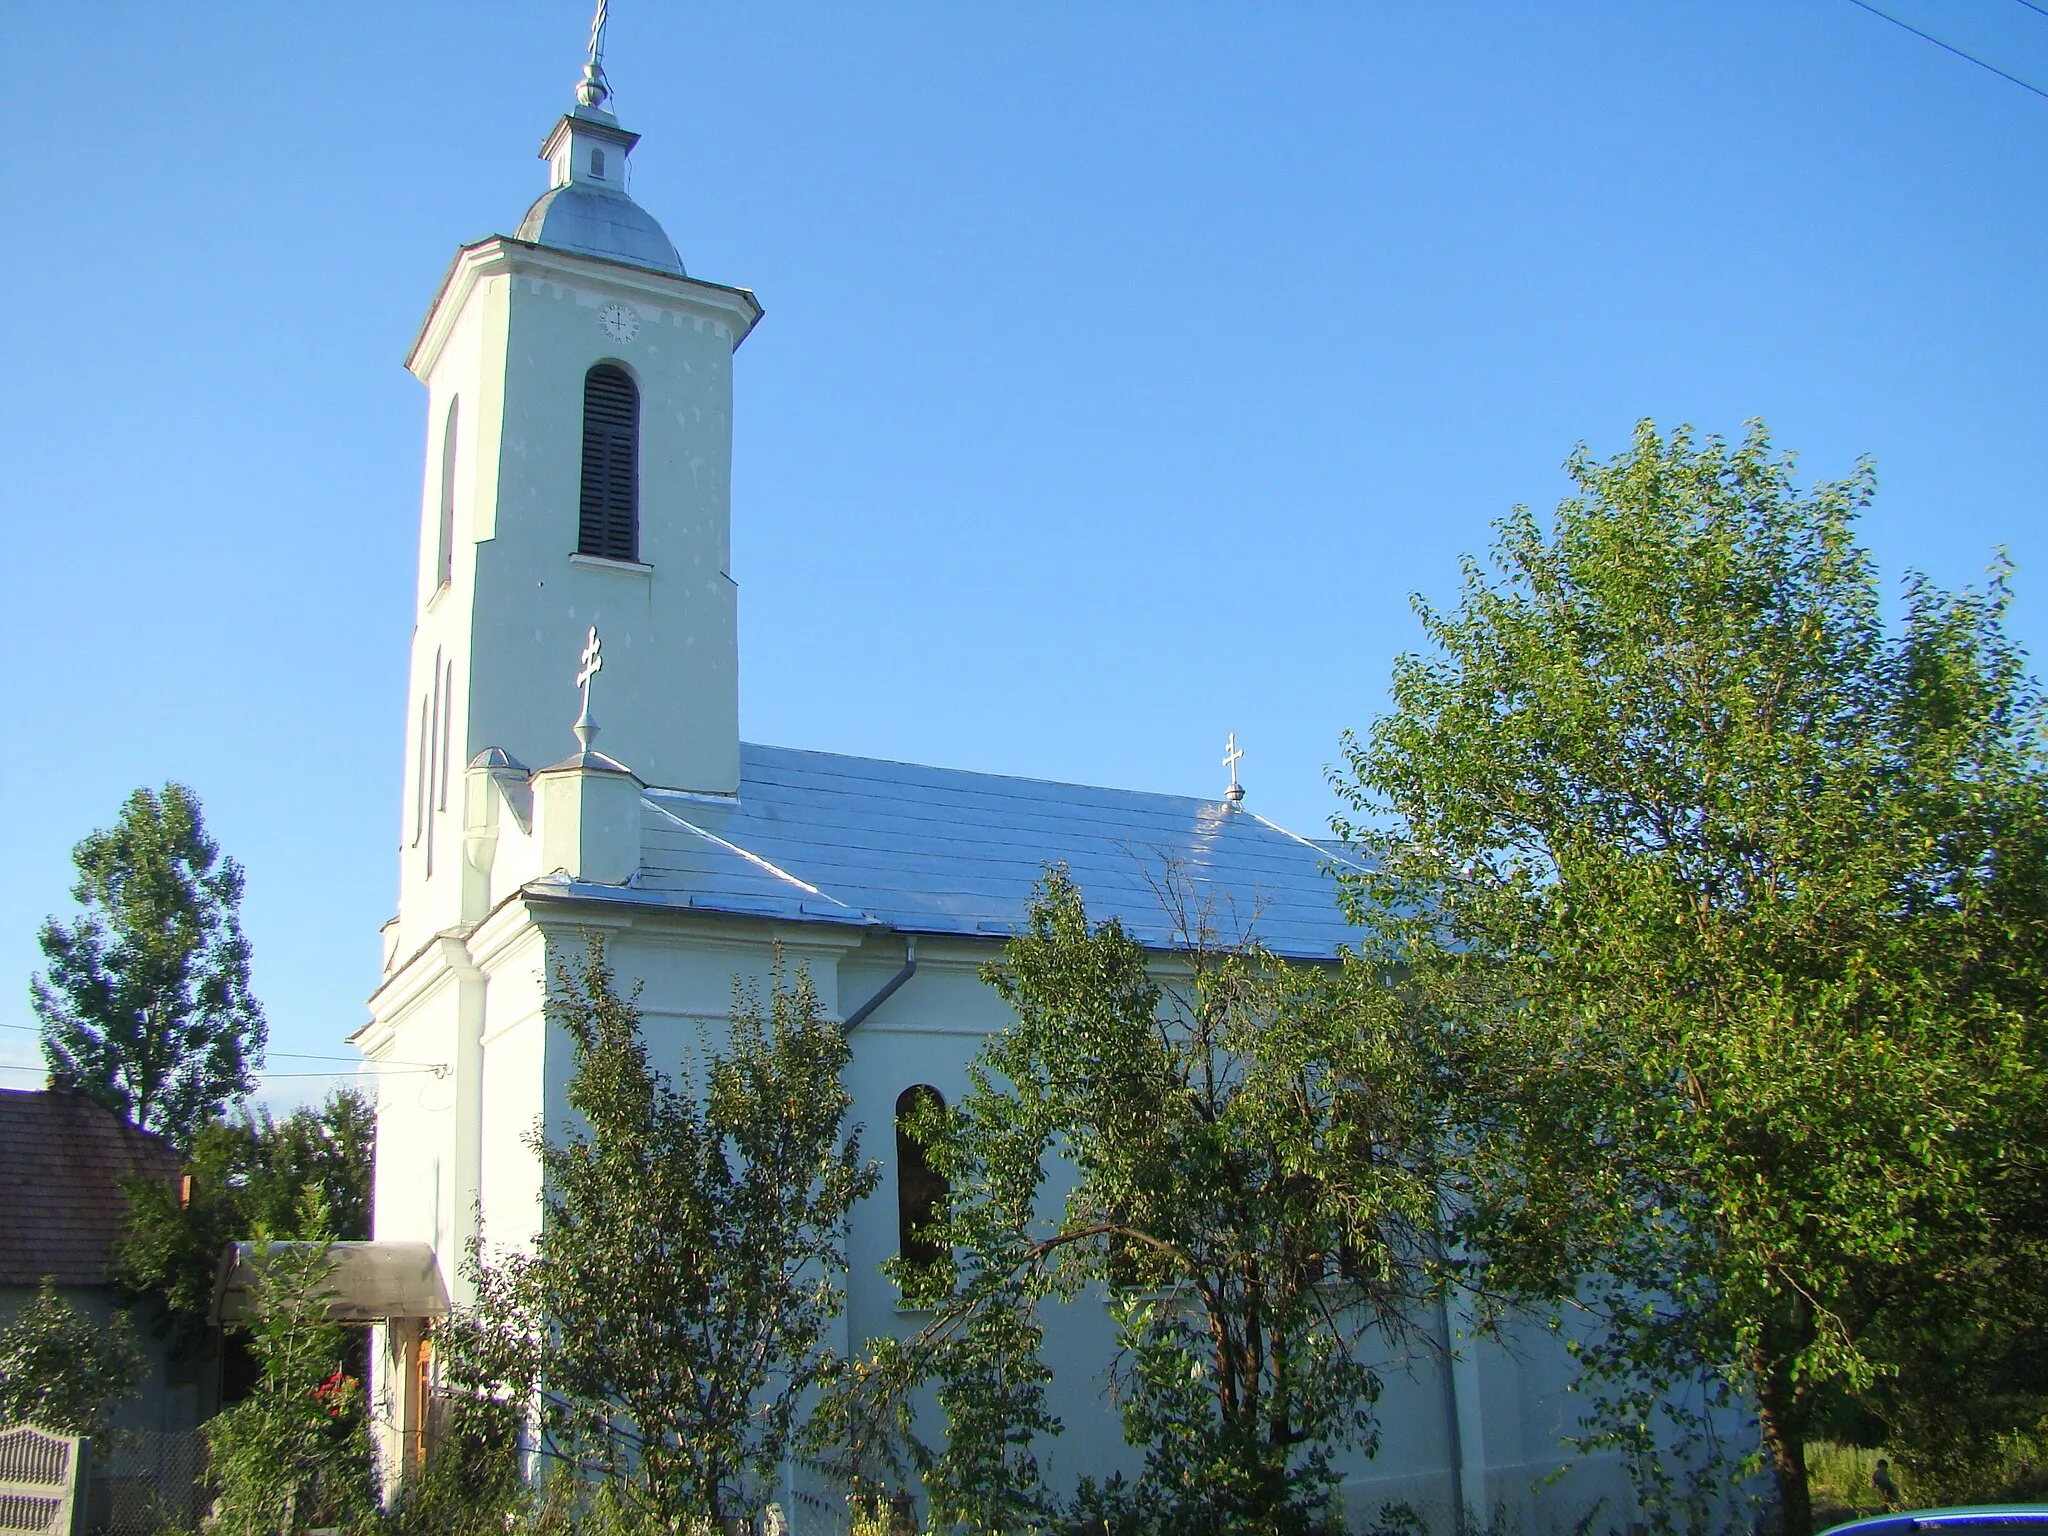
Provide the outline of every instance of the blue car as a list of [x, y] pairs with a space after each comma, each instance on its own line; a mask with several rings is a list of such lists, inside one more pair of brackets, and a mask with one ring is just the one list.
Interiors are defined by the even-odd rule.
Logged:
[[2048, 1504], [2006, 1504], [1911, 1510], [1866, 1517], [1833, 1526], [1821, 1536], [1913, 1536], [1920, 1532], [1952, 1533], [1956, 1536], [2048, 1536]]

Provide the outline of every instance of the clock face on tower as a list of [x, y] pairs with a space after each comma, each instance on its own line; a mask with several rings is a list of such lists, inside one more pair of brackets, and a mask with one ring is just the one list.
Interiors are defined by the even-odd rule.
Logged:
[[630, 342], [637, 333], [640, 323], [639, 316], [632, 308], [622, 303], [614, 302], [605, 305], [599, 312], [598, 318], [601, 329], [614, 341], [622, 343]]

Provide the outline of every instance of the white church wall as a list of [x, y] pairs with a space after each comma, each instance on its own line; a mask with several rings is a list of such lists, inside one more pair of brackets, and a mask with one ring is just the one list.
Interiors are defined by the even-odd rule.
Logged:
[[1380, 1376], [1383, 1391], [1372, 1409], [1378, 1438], [1373, 1454], [1351, 1453], [1340, 1464], [1343, 1476], [1337, 1493], [1352, 1529], [1373, 1529], [1384, 1506], [1405, 1504], [1423, 1517], [1434, 1536], [1449, 1536], [1453, 1530], [1458, 1484], [1454, 1426], [1455, 1404], [1449, 1389], [1450, 1365], [1431, 1339], [1433, 1316], [1426, 1315], [1418, 1321], [1423, 1337], [1392, 1339], [1371, 1335], [1361, 1351]]
[[[380, 995], [378, 1017], [362, 1044], [375, 1069], [378, 1129], [373, 1218], [375, 1235], [434, 1242], [447, 1190], [435, 1175], [447, 1165], [453, 1145], [453, 1072], [459, 1015], [459, 980], [438, 953], [429, 952]], [[447, 1077], [436, 1076], [430, 1067], [446, 1068]]]
[[[988, 1036], [1010, 1025], [1015, 1015], [981, 976], [981, 967], [1002, 954], [1000, 941], [919, 940], [919, 972], [854, 1033], [847, 1077], [868, 1153], [883, 1162], [876, 1195], [855, 1213], [849, 1236], [848, 1342], [852, 1348], [873, 1336], [907, 1336], [929, 1320], [930, 1313], [904, 1307], [879, 1267], [898, 1252], [899, 1227], [893, 1121], [897, 1095], [917, 1083], [936, 1087], [951, 1105], [968, 1090], [968, 1066]], [[1373, 1517], [1386, 1502], [1407, 1502], [1431, 1520], [1434, 1531], [1449, 1532], [1456, 1481], [1445, 1364], [1439, 1352], [1390, 1344], [1378, 1414], [1382, 1437], [1376, 1457], [1347, 1457], [1342, 1494], [1355, 1519]], [[1108, 1373], [1115, 1346], [1112, 1316], [1103, 1294], [1093, 1292], [1045, 1308], [1044, 1357], [1053, 1370], [1047, 1406], [1068, 1428], [1039, 1449], [1051, 1486], [1070, 1490], [1081, 1477], [1135, 1476], [1143, 1456], [1122, 1441]], [[841, 985], [850, 1007], [885, 983], [900, 962], [901, 941], [890, 938], [849, 956], [841, 965]], [[1069, 1182], [1055, 1169], [1045, 1190], [1049, 1210], [1064, 1198]]]
[[[1532, 1536], [1561, 1536], [1589, 1517], [1594, 1530], [1626, 1528], [1640, 1516], [1625, 1457], [1618, 1450], [1579, 1455], [1567, 1443], [1591, 1428], [1592, 1395], [1579, 1389], [1580, 1371], [1567, 1349], [1568, 1339], [1591, 1337], [1591, 1319], [1573, 1324], [1568, 1313], [1563, 1329], [1555, 1332], [1535, 1316], [1511, 1319], [1495, 1338], [1460, 1344], [1466, 1374], [1461, 1379], [1461, 1400], [1469, 1403], [1468, 1418], [1478, 1423], [1483, 1441], [1483, 1473], [1468, 1503], [1483, 1512], [1501, 1506]], [[1730, 1455], [1757, 1444], [1756, 1424], [1746, 1409], [1732, 1406], [1711, 1415], [1711, 1431]], [[1678, 1427], [1663, 1419], [1651, 1426], [1668, 1464], [1679, 1477], [1697, 1451], [1681, 1448]], [[1690, 1408], [1701, 1407], [1695, 1392]]]
[[[982, 965], [1001, 956], [1001, 942], [924, 938], [918, 941], [918, 972], [851, 1034], [852, 1057], [845, 1079], [855, 1101], [849, 1118], [864, 1125], [863, 1150], [881, 1164], [877, 1192], [854, 1213], [848, 1238], [847, 1348], [858, 1349], [872, 1337], [908, 1337], [930, 1320], [929, 1311], [906, 1307], [880, 1265], [898, 1255], [901, 1231], [894, 1124], [896, 1101], [905, 1090], [920, 1085], [936, 1088], [951, 1106], [969, 1091], [968, 1067], [987, 1037], [1014, 1022], [1014, 1015], [981, 976]], [[1139, 1459], [1116, 1432], [1100, 1432], [1109, 1401], [1106, 1370], [1114, 1345], [1113, 1324], [1102, 1296], [1091, 1294], [1044, 1308], [1044, 1357], [1053, 1371], [1046, 1405], [1069, 1429], [1038, 1448], [1052, 1486], [1070, 1488], [1084, 1475], [1101, 1480], [1116, 1472], [1135, 1473]], [[847, 959], [841, 966], [845, 1006], [856, 1007], [896, 974], [903, 957], [902, 940], [890, 935]], [[1049, 1211], [1065, 1196], [1067, 1183], [1055, 1169], [1046, 1188]], [[924, 1430], [937, 1437], [942, 1421], [927, 1403]]]
[[[484, 365], [486, 316], [482, 305], [470, 305], [457, 317], [430, 377], [418, 545], [416, 618], [408, 683], [401, 821], [400, 928], [395, 948], [400, 961], [459, 917], [462, 847], [462, 776], [466, 766], [469, 642], [474, 600], [474, 507], [496, 481], [490, 426], [496, 371]], [[454, 503], [448, 582], [439, 581], [443, 488], [452, 489]], [[452, 446], [446, 426], [451, 406], [457, 411]], [[454, 449], [452, 486], [447, 485], [447, 452]]]
[[523, 772], [508, 768], [472, 768], [464, 775], [464, 862], [460, 916], [463, 924], [483, 923], [507, 894], [548, 872], [542, 857], [542, 839], [533, 784]]
[[[474, 1115], [479, 1153], [479, 1181], [475, 1220], [487, 1249], [526, 1248], [541, 1219], [541, 1177], [538, 1157], [527, 1143], [531, 1132], [553, 1114], [566, 1087], [566, 1076], [549, 1059], [563, 1054], [554, 1038], [560, 1031], [546, 1017], [547, 935], [515, 904], [478, 935], [477, 958], [488, 979], [485, 1010], [478, 1044], [481, 1072]], [[444, 1273], [459, 1267], [460, 1253], [441, 1254]], [[469, 1287], [456, 1276], [450, 1295], [466, 1297]]]
[[[463, 773], [476, 752], [495, 746], [535, 770], [575, 751], [573, 674], [578, 646], [593, 625], [605, 636], [606, 677], [597, 708], [606, 750], [652, 784], [727, 793], [737, 786], [737, 589], [729, 574], [732, 346], [758, 310], [750, 298], [706, 285], [487, 240], [460, 255], [410, 360], [429, 391], [417, 563], [419, 597], [407, 707], [398, 955], [463, 919]], [[615, 562], [577, 555], [584, 377], [600, 361], [624, 367], [639, 388], [639, 560]], [[453, 492], [448, 582], [441, 583], [444, 488]], [[453, 482], [443, 479], [449, 406], [457, 405]]]
[[[827, 1013], [844, 1016], [872, 997], [903, 965], [903, 938], [822, 924], [797, 925], [554, 900], [537, 895], [506, 903], [465, 939], [451, 934], [421, 953], [373, 999], [379, 1018], [362, 1040], [369, 1054], [396, 1062], [450, 1062], [459, 1068], [450, 1079], [394, 1074], [381, 1086], [376, 1235], [433, 1241], [457, 1303], [468, 1295], [459, 1267], [471, 1208], [479, 1208], [488, 1247], [525, 1246], [540, 1221], [540, 1168], [525, 1140], [536, 1124], [563, 1125], [572, 1054], [566, 1035], [546, 1020], [545, 999], [552, 961], [578, 957], [592, 928], [602, 929], [621, 991], [641, 985], [640, 1005], [652, 1064], [686, 1087], [705, 1051], [722, 1043], [736, 975], [754, 982], [765, 999], [778, 942], [787, 968], [808, 967]], [[1355, 1527], [1368, 1527], [1387, 1503], [1409, 1504], [1439, 1533], [1451, 1531], [1456, 1500], [1485, 1519], [1499, 1508], [1529, 1536], [1565, 1531], [1599, 1504], [1601, 1523], [1624, 1524], [1632, 1505], [1622, 1466], [1614, 1457], [1575, 1459], [1564, 1442], [1583, 1406], [1562, 1344], [1539, 1328], [1511, 1329], [1501, 1342], [1464, 1337], [1461, 1317], [1421, 1325], [1457, 1333], [1457, 1359], [1449, 1365], [1428, 1343], [1385, 1346], [1378, 1454], [1345, 1458], [1340, 1496]], [[847, 1308], [838, 1344], [851, 1351], [871, 1337], [912, 1333], [927, 1315], [905, 1308], [880, 1266], [898, 1250], [894, 1103], [906, 1088], [927, 1083], [956, 1104], [968, 1088], [967, 1067], [986, 1037], [1013, 1017], [979, 973], [1000, 942], [928, 937], [919, 943], [917, 972], [852, 1033], [847, 1082], [866, 1154], [881, 1163], [880, 1187], [850, 1221]], [[1051, 1485], [1070, 1489], [1081, 1476], [1135, 1475], [1142, 1456], [1122, 1441], [1107, 1373], [1115, 1345], [1109, 1309], [1099, 1294], [1047, 1308], [1045, 1357], [1053, 1372], [1048, 1404], [1068, 1430], [1040, 1448]], [[1064, 1197], [1064, 1181], [1055, 1174], [1047, 1200]]]
[[[478, 504], [494, 497], [496, 474], [495, 434], [488, 430], [501, 406], [498, 370], [487, 365], [490, 288], [504, 283], [480, 285], [475, 301], [464, 307], [451, 328], [426, 381], [428, 394], [417, 572], [419, 609], [426, 610], [440, 591], [440, 542], [443, 488], [447, 485], [446, 426], [450, 406], [457, 407], [453, 484], [454, 515], [449, 553], [451, 586], [465, 589], [470, 575], [464, 547], [478, 540]], [[461, 625], [454, 625], [445, 638], [459, 638]]]
[[[574, 1050], [565, 1030], [547, 1018], [546, 997], [558, 964], [581, 959], [590, 932], [602, 932], [622, 996], [640, 984], [643, 1033], [652, 1066], [686, 1088], [707, 1050], [723, 1047], [736, 975], [756, 984], [765, 1004], [778, 939], [789, 967], [808, 965], [829, 1010], [834, 1001], [836, 953], [858, 938], [782, 932], [772, 925], [742, 920], [704, 924], [692, 943], [682, 943], [668, 924], [633, 921], [571, 903], [541, 902], [539, 917], [524, 903], [508, 904], [471, 942], [488, 980], [488, 1003], [481, 1030], [482, 1075], [477, 1114], [483, 1236], [491, 1248], [524, 1248], [537, 1230], [541, 1216], [539, 1163], [526, 1140], [537, 1125], [553, 1135], [576, 1121], [566, 1102]], [[459, 1258], [459, 1252], [441, 1255], [446, 1270]]]
[[[1583, 1455], [1571, 1443], [1590, 1428], [1591, 1398], [1580, 1389], [1580, 1370], [1567, 1348], [1570, 1338], [1585, 1336], [1589, 1325], [1555, 1330], [1533, 1314], [1507, 1318], [1497, 1331], [1475, 1336], [1472, 1313], [1454, 1303], [1444, 1318], [1456, 1352], [1450, 1375], [1456, 1414], [1462, 1505], [1483, 1525], [1499, 1514], [1511, 1528], [1532, 1536], [1561, 1536], [1585, 1523], [1593, 1530], [1628, 1529], [1640, 1516], [1625, 1457], [1613, 1450]], [[1727, 1445], [1754, 1444], [1754, 1426], [1741, 1411], [1718, 1414], [1714, 1426]], [[1654, 1426], [1673, 1467], [1686, 1463], [1669, 1423]]]
[[[377, 1128], [372, 1210], [373, 1237], [434, 1243], [466, 1189], [454, 1164], [457, 1047], [461, 1020], [461, 979], [447, 964], [446, 942], [429, 945], [399, 969], [371, 999], [373, 1020], [356, 1038], [373, 1071]], [[387, 1328], [378, 1328], [367, 1387], [379, 1453], [387, 1466], [398, 1464], [398, 1386]]]
[[[918, 971], [849, 1036], [851, 1057], [844, 1079], [853, 1100], [848, 1122], [861, 1125], [863, 1152], [880, 1163], [878, 1189], [853, 1215], [848, 1236], [849, 1285], [845, 1332], [850, 1348], [872, 1337], [908, 1337], [929, 1315], [902, 1307], [897, 1287], [883, 1275], [881, 1265], [899, 1254], [900, 1228], [894, 1106], [905, 1091], [920, 1085], [935, 1088], [949, 1105], [958, 1105], [968, 1088], [967, 1067], [986, 1034], [1008, 1022], [1007, 1009], [978, 978], [978, 966], [996, 951], [993, 945], [929, 939], [919, 942]], [[890, 935], [847, 957], [841, 966], [842, 1014], [875, 996], [902, 967], [903, 941]]]
[[[737, 589], [729, 574], [729, 479], [733, 333], [724, 322], [662, 304], [640, 284], [545, 279], [520, 272], [504, 294], [507, 354], [494, 537], [477, 549], [476, 669], [472, 682], [473, 749], [499, 745], [535, 769], [575, 750], [568, 728], [576, 713], [571, 680], [577, 646], [593, 624], [605, 639], [605, 672], [594, 703], [604, 750], [654, 785], [729, 793], [737, 784]], [[622, 365], [640, 388], [639, 565], [576, 556], [584, 378], [601, 361]], [[627, 305], [638, 319], [630, 340], [619, 340], [598, 323], [606, 304]]]

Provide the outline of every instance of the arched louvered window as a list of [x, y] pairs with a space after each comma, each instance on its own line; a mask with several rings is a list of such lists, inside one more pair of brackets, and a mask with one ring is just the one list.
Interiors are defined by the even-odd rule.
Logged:
[[455, 478], [457, 463], [459, 397], [450, 402], [445, 422], [441, 459], [441, 482], [437, 560], [437, 586], [449, 584], [452, 576], [455, 512]]
[[606, 363], [593, 366], [585, 377], [584, 426], [578, 553], [623, 561], [638, 560], [638, 391], [631, 377], [617, 365]]
[[942, 1095], [931, 1085], [916, 1085], [904, 1091], [896, 1102], [895, 1117], [899, 1219], [899, 1254], [909, 1264], [928, 1267], [945, 1254], [929, 1233], [932, 1222], [949, 1214], [950, 1186], [945, 1176], [931, 1166], [925, 1146], [912, 1129], [920, 1119], [946, 1107]]

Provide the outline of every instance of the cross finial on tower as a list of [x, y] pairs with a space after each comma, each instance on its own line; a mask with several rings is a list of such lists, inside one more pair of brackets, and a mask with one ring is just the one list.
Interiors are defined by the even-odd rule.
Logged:
[[597, 0], [590, 35], [587, 58], [582, 77], [576, 89], [576, 99], [584, 107], [603, 111], [610, 92], [603, 68], [602, 56], [607, 17], [607, 0]]
[[591, 626], [580, 658], [582, 665], [575, 678], [575, 684], [582, 689], [582, 711], [572, 730], [584, 751], [589, 751], [598, 729], [590, 711], [590, 687], [592, 679], [602, 668], [601, 642], [597, 630]]
[[1237, 765], [1245, 755], [1236, 742], [1235, 735], [1232, 731], [1228, 737], [1226, 751], [1222, 760], [1231, 776], [1225, 798], [1234, 806], [1244, 799], [1245, 791], [1238, 779]]

